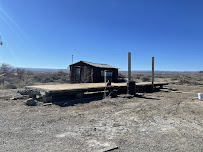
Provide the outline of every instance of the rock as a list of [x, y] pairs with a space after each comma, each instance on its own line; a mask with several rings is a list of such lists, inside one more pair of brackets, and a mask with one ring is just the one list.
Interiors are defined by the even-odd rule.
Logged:
[[175, 88], [171, 88], [171, 91], [177, 91], [179, 90]]
[[99, 152], [108, 152], [112, 151], [119, 148], [118, 147], [115, 143], [110, 143], [108, 147], [101, 148], [103, 149], [98, 151]]
[[134, 95], [124, 94], [120, 94], [122, 95], [116, 95], [121, 98], [126, 98], [130, 99], [134, 97]]
[[29, 95], [23, 95], [21, 99], [29, 99]]
[[35, 95], [40, 95], [40, 92], [39, 91], [29, 90], [18, 90], [17, 93], [20, 93], [22, 95], [29, 95], [30, 98], [35, 97], [37, 96]]
[[161, 92], [170, 92], [170, 89], [160, 89]]
[[27, 95], [22, 95], [24, 96], [12, 97], [11, 96], [10, 100], [19, 100], [28, 99], [30, 97]]
[[11, 97], [10, 100], [17, 100], [19, 99], [15, 97]]
[[25, 103], [27, 104], [25, 105], [32, 106], [36, 106], [37, 102], [35, 99], [31, 98], [27, 99]]
[[43, 106], [51, 106], [53, 104], [51, 103], [44, 103]]

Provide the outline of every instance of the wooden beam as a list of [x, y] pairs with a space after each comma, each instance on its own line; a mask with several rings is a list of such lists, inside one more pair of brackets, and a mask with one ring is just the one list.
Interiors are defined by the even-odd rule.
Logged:
[[128, 80], [130, 83], [131, 79], [131, 52], [128, 52]]
[[152, 57], [152, 91], [154, 88], [154, 57]]

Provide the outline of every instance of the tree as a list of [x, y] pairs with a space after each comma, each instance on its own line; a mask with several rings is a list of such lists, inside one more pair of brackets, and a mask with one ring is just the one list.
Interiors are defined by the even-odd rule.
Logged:
[[29, 76], [34, 75], [34, 73], [32, 71], [28, 70], [26, 70], [26, 75]]
[[0, 73], [4, 75], [8, 75], [12, 70], [12, 66], [8, 64], [3, 63], [1, 66], [0, 71]]
[[24, 76], [26, 72], [26, 70], [25, 69], [17, 68], [16, 70], [17, 74], [17, 77], [20, 79], [22, 79]]
[[58, 70], [58, 74], [61, 78], [62, 77], [66, 76], [66, 73], [61, 70], [59, 72]]

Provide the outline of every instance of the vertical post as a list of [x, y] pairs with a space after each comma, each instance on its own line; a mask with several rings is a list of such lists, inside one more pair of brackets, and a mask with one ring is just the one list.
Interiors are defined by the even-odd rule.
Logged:
[[128, 52], [128, 82], [132, 81], [131, 80], [131, 52]]
[[3, 45], [3, 42], [1, 40], [1, 34], [0, 36], [0, 45]]
[[152, 57], [152, 92], [154, 88], [154, 57]]
[[72, 56], [72, 65], [73, 63], [73, 54]]
[[135, 81], [132, 81], [131, 78], [131, 52], [128, 52], [128, 75], [127, 90], [127, 94], [134, 95], [136, 94], [136, 88]]

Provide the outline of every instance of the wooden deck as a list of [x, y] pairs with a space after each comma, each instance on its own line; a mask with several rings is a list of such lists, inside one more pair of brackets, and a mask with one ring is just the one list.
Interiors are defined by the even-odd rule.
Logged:
[[[61, 84], [47, 85], [43, 85], [29, 86], [25, 87], [26, 89], [42, 91], [51, 93], [62, 92], [71, 92], [87, 90], [87, 91], [92, 90], [104, 89], [106, 88], [105, 84], [103, 83], [81, 83], [77, 84]], [[106, 87], [108, 88], [114, 88], [127, 87], [127, 83], [112, 83], [110, 87]], [[148, 87], [152, 85], [150, 82], [145, 82], [147, 83], [136, 83], [136, 88], [143, 87]], [[156, 88], [157, 86], [162, 87], [164, 85], [168, 85], [168, 83], [162, 82], [155, 82], [154, 85]]]
[[[86, 93], [87, 96], [87, 93], [102, 93], [106, 92], [109, 93], [116, 92], [119, 94], [126, 94], [127, 92], [127, 83], [112, 83], [111, 86], [106, 87], [104, 83], [80, 83], [78, 84], [61, 84], [47, 85], [43, 85], [29, 86], [25, 87], [26, 89], [29, 93], [28, 94], [29, 96], [33, 94], [34, 94], [36, 98], [36, 95], [40, 95], [43, 99], [43, 102], [52, 102], [52, 98], [56, 97], [67, 96], [65, 97], [70, 97], [74, 96], [76, 98], [83, 98]], [[152, 90], [152, 84], [149, 82], [145, 82], [147, 83], [136, 83], [136, 92], [144, 92]], [[162, 82], [155, 82], [153, 87], [157, 87], [162, 88], [163, 86], [164, 85], [168, 85], [168, 83]]]

